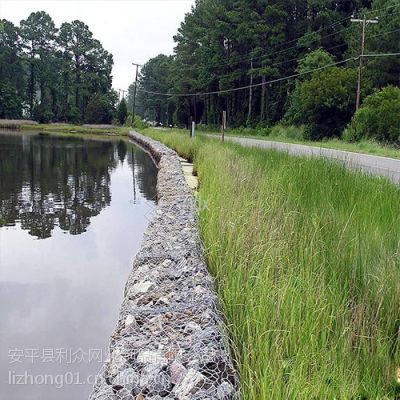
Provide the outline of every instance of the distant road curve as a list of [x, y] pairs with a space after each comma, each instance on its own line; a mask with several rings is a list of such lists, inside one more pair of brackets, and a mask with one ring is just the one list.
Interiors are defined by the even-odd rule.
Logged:
[[[293, 155], [304, 156], [317, 156], [338, 161], [351, 169], [360, 170], [370, 174], [379, 175], [387, 177], [396, 184], [400, 184], [400, 159], [396, 159], [385, 157], [325, 148], [312, 146], [295, 144], [248, 138], [241, 137], [225, 136], [225, 140], [237, 143], [249, 147], [255, 147], [267, 149], [273, 149]], [[217, 135], [206, 135], [215, 138]]]

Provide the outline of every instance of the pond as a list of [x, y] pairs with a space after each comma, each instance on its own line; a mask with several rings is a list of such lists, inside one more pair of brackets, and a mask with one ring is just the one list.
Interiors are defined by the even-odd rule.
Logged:
[[107, 357], [109, 338], [116, 322], [125, 284], [131, 268], [133, 257], [139, 249], [144, 232], [155, 208], [157, 170], [150, 157], [142, 150], [125, 140], [87, 139], [58, 135], [28, 134], [0, 131], [0, 378], [0, 397], [8, 400], [87, 399], [91, 391], [94, 377]]

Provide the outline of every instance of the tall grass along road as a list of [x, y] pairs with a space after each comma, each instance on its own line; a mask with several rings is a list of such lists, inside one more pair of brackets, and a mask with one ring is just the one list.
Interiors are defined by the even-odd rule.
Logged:
[[400, 354], [399, 347], [400, 304], [400, 215], [399, 188], [385, 178], [371, 177], [320, 158], [295, 157], [276, 151], [244, 147], [231, 143], [223, 143], [203, 137], [191, 140], [185, 135], [146, 129], [145, 133], [177, 150], [181, 155], [193, 159], [200, 181], [199, 202], [201, 231], [209, 268], [214, 277], [224, 311], [242, 386], [242, 400], [333, 399], [399, 399]]
[[[306, 156], [320, 156], [332, 160], [336, 160], [353, 169], [360, 169], [367, 173], [386, 176], [395, 183], [400, 183], [400, 160], [392, 158], [364, 154], [346, 151], [313, 146], [279, 142], [259, 139], [229, 136], [225, 136], [225, 140], [231, 141], [249, 147], [258, 147], [266, 149], [272, 149], [289, 153], [287, 154]], [[215, 137], [215, 135], [210, 135], [210, 137]]]

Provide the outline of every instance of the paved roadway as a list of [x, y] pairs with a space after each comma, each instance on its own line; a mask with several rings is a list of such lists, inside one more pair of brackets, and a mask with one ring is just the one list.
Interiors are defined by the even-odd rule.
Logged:
[[[361, 170], [367, 173], [372, 174], [385, 176], [395, 183], [400, 185], [400, 159], [396, 159], [384, 157], [344, 151], [304, 145], [286, 143], [241, 137], [225, 136], [225, 140], [235, 142], [248, 147], [256, 147], [268, 149], [274, 149], [280, 151], [286, 152], [292, 155], [307, 156], [317, 156], [338, 161], [343, 164], [352, 169]], [[209, 135], [214, 137], [216, 135]]]

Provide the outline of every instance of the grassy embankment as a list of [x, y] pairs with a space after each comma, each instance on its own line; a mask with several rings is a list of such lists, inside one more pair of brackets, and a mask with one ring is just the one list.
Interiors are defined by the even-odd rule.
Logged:
[[0, 119], [0, 129], [30, 132], [57, 133], [67, 135], [82, 134], [90, 136], [90, 135], [127, 136], [128, 133], [132, 128], [125, 126], [99, 125], [78, 125], [62, 123], [41, 124], [28, 120], [8, 120]]
[[112, 136], [126, 136], [132, 128], [128, 127], [108, 127], [106, 126], [102, 127], [78, 125], [68, 124], [49, 124], [25, 125], [21, 124], [20, 129], [23, 131], [38, 131], [50, 133], [78, 134], [83, 134], [102, 135], [106, 134]]
[[145, 134], [165, 143], [184, 156], [193, 159], [200, 179], [201, 213], [201, 229], [210, 271], [216, 278], [217, 289], [224, 309], [243, 387], [242, 398], [256, 400], [283, 399], [395, 399], [399, 390], [396, 378], [400, 371], [399, 333], [400, 313], [400, 214], [399, 189], [383, 179], [373, 178], [349, 171], [325, 160], [291, 157], [283, 153], [244, 148], [228, 143], [223, 144], [200, 137], [193, 141], [179, 133], [160, 132], [148, 129]]
[[[347, 142], [344, 140], [338, 139], [334, 139], [315, 141], [311, 141], [302, 139], [302, 128], [291, 126], [276, 125], [269, 129], [265, 128], [255, 129], [246, 128], [234, 129], [227, 131], [227, 136], [233, 136], [246, 137], [258, 139], [300, 144], [320, 147], [347, 151], [396, 158], [400, 158], [400, 148], [394, 146], [381, 144], [371, 140], [362, 140], [359, 142]], [[209, 133], [217, 134], [217, 132], [211, 132]]]

